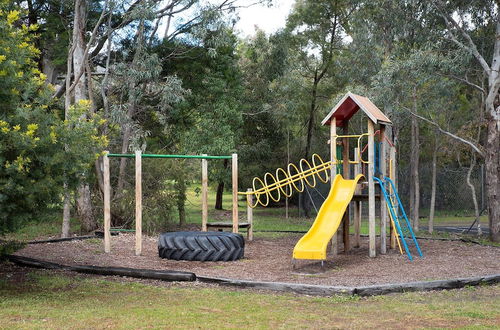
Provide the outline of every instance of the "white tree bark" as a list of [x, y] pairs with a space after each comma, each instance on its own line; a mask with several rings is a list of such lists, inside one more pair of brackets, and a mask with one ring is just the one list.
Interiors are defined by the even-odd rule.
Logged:
[[[85, 67], [85, 49], [86, 47], [84, 39], [86, 8], [86, 0], [75, 0], [75, 6], [72, 39], [74, 47], [73, 56], [73, 70], [75, 78], [74, 97], [75, 104], [79, 101], [87, 98], [86, 83], [86, 78], [84, 73]], [[81, 77], [78, 79], [75, 77]]]

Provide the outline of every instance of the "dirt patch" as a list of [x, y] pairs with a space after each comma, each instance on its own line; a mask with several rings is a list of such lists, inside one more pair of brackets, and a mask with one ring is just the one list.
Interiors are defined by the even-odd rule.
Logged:
[[222, 277], [236, 279], [287, 282], [328, 285], [352, 286], [432, 280], [500, 274], [500, 248], [481, 246], [459, 242], [419, 240], [425, 259], [416, 258], [411, 262], [397, 251], [391, 250], [385, 255], [379, 255], [375, 258], [368, 258], [368, 240], [363, 238], [361, 248], [354, 248], [348, 253], [329, 257], [322, 268], [319, 262], [297, 261], [295, 270], [292, 265], [292, 250], [301, 235], [294, 235], [273, 239], [258, 238], [251, 242], [246, 243], [244, 259], [232, 262], [196, 262], [165, 260], [158, 257], [156, 237], [143, 237], [143, 256], [134, 256], [135, 237], [131, 234], [122, 234], [112, 238], [112, 250], [110, 254], [104, 254], [101, 240], [71, 241], [67, 242], [30, 245], [15, 254], [68, 265], [90, 265], [189, 271], [201, 276]]

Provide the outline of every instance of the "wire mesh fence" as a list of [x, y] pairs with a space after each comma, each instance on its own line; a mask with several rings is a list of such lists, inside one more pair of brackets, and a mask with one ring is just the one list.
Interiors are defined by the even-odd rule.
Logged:
[[[467, 182], [468, 167], [450, 166], [436, 168], [436, 186], [435, 211], [437, 215], [448, 216], [474, 216], [474, 206], [471, 189]], [[314, 215], [321, 206], [328, 194], [330, 186], [329, 182], [325, 184], [320, 184], [313, 188], [305, 189], [303, 193], [298, 194], [294, 202], [298, 204], [300, 212], [299, 216], [309, 216]], [[421, 163], [419, 167], [420, 201], [420, 217], [428, 215], [431, 203], [432, 181], [432, 163]], [[398, 192], [404, 206], [409, 214], [409, 206], [411, 179], [409, 166], [398, 167], [397, 180]], [[471, 173], [471, 182], [475, 188], [475, 192], [480, 213], [486, 209], [484, 170], [483, 166], [476, 166]], [[376, 211], [378, 214], [380, 208], [377, 200]]]
[[[467, 182], [467, 176], [469, 168], [465, 167], [450, 166], [436, 168], [436, 187], [435, 210], [438, 214], [462, 216], [474, 216], [474, 205], [472, 191]], [[420, 199], [420, 212], [428, 212], [431, 204], [432, 180], [432, 163], [422, 163], [419, 167]], [[485, 194], [484, 171], [482, 166], [476, 166], [471, 173], [471, 182], [474, 187], [479, 210], [484, 210], [486, 206]], [[411, 181], [410, 166], [398, 168], [398, 190], [404, 204], [409, 206], [409, 201]]]

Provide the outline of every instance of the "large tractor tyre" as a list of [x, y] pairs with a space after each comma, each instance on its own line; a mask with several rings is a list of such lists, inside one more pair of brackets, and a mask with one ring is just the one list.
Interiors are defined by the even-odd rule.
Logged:
[[159, 257], [174, 260], [201, 261], [233, 261], [242, 258], [244, 254], [244, 239], [242, 235], [238, 234], [223, 232], [168, 232], [160, 235], [158, 245]]

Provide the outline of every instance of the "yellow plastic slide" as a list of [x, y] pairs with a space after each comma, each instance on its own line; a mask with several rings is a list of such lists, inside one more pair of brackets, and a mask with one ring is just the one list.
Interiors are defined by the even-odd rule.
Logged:
[[342, 220], [344, 214], [353, 196], [357, 183], [363, 177], [362, 173], [353, 180], [345, 180], [339, 173], [335, 177], [328, 196], [322, 205], [312, 226], [309, 230], [297, 243], [293, 251], [293, 259], [325, 260], [327, 246], [330, 240], [337, 230]]

